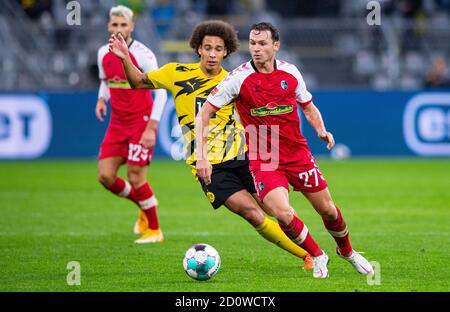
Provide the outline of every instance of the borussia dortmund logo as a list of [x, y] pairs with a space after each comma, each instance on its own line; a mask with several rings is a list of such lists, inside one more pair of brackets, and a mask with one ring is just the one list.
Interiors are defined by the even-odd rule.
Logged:
[[206, 194], [211, 204], [212, 203], [215, 201], [215, 197], [214, 193], [210, 192], [207, 192]]
[[260, 191], [264, 191], [264, 189], [265, 187], [263, 182], [259, 182], [258, 186]]

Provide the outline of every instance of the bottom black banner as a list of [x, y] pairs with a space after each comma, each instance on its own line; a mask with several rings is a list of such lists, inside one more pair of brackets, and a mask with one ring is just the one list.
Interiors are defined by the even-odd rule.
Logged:
[[9, 304], [17, 309], [23, 305], [30, 305], [35, 309], [41, 306], [46, 309], [57, 306], [59, 311], [90, 308], [95, 306], [117, 308], [123, 308], [127, 311], [139, 309], [161, 312], [210, 311], [305, 311], [306, 308], [323, 310], [328, 309], [332, 310], [358, 307], [364, 309], [379, 307], [385, 308], [394, 305], [398, 305], [405, 309], [409, 307], [417, 307], [421, 304], [437, 306], [441, 304], [448, 306], [450, 299], [449, 293], [307, 293], [289, 292], [285, 293], [275, 292], [258, 293], [252, 292], [243, 292], [179, 293], [173, 292], [161, 293], [124, 293], [3, 293], [0, 299], [4, 305]]

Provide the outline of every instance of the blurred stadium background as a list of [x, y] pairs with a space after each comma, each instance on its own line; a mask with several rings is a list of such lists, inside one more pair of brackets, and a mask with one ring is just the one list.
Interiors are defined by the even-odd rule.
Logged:
[[[224, 1], [192, 0], [175, 1], [165, 0], [79, 0], [81, 11], [80, 25], [68, 25], [68, 0], [3, 0], [1, 5], [0, 24], [0, 36], [3, 47], [0, 51], [0, 67], [3, 77], [0, 86], [4, 116], [2, 124], [0, 158], [83, 157], [95, 155], [105, 127], [95, 122], [92, 112], [99, 82], [96, 55], [98, 48], [107, 42], [108, 36], [106, 29], [109, 8], [119, 2], [133, 8], [137, 16], [137, 25], [134, 37], [150, 47], [156, 53], [160, 66], [170, 61], [196, 62], [197, 58], [188, 46], [187, 40], [194, 25], [203, 19], [216, 18], [231, 22], [237, 29], [242, 43], [240, 51], [225, 61], [225, 68], [232, 69], [249, 59], [247, 39], [249, 25], [257, 21], [271, 21], [280, 28], [283, 47], [278, 57], [298, 65], [303, 73], [308, 87], [312, 91], [339, 143], [345, 146], [336, 153], [345, 156], [349, 151], [355, 155], [409, 155], [450, 156], [449, 112], [447, 94], [443, 93], [450, 88], [450, 76], [448, 62], [450, 51], [450, 0], [423, 0], [375, 1], [381, 8], [381, 25], [368, 25], [367, 16], [373, 10], [367, 6], [370, 1], [362, 0], [277, 1], [271, 0], [236, 0]], [[169, 156], [177, 135], [173, 109], [168, 105], [165, 116], [168, 127], [161, 130], [156, 156]], [[41, 107], [40, 113], [33, 117], [17, 117], [26, 105]], [[310, 141], [314, 153], [327, 153], [319, 142]], [[441, 91], [437, 104], [427, 95]], [[34, 96], [26, 98], [35, 104], [24, 104], [24, 94]], [[6, 112], [6, 102], [15, 107]], [[30, 131], [8, 131], [16, 127]], [[84, 128], [72, 131], [82, 122]]]
[[233, 23], [238, 31], [243, 42], [241, 52], [228, 59], [227, 68], [234, 68], [249, 58], [246, 41], [249, 27], [254, 22], [264, 20], [273, 22], [279, 27], [282, 35], [283, 48], [279, 58], [289, 60], [301, 67], [311, 88], [315, 89], [334, 88], [367, 88], [381, 90], [414, 90], [429, 85], [425, 78], [435, 59], [439, 57], [448, 60], [450, 48], [450, 4], [448, 0], [377, 0], [381, 7], [382, 22], [379, 27], [367, 25], [366, 17], [370, 11], [366, 8], [367, 0], [322, 0], [316, 1], [236, 0], [224, 1], [190, 0], [173, 1], [169, 0], [81, 0], [81, 25], [77, 27], [66, 24], [68, 12], [65, 0], [11, 0], [2, 2], [1, 26], [0, 39], [9, 47], [0, 51], [2, 72], [8, 74], [8, 79], [2, 81], [1, 89], [9, 91], [64, 90], [94, 90], [97, 86], [96, 53], [99, 47], [107, 41], [108, 35], [105, 30], [109, 8], [119, 2], [132, 7], [138, 16], [135, 37], [156, 51], [160, 64], [176, 59], [185, 62], [197, 62], [196, 58], [186, 43], [194, 24], [207, 18], [219, 18]]
[[[187, 42], [195, 23], [214, 18], [230, 21], [239, 32], [241, 50], [225, 61], [224, 67], [229, 70], [248, 60], [247, 43], [248, 28], [255, 22], [270, 21], [280, 29], [282, 45], [278, 58], [294, 63], [300, 68], [330, 131], [334, 133], [338, 146], [330, 154], [303, 119], [303, 130], [314, 154], [325, 156], [320, 163], [339, 200], [344, 205], [357, 242], [369, 251], [368, 257], [382, 262], [384, 270], [383, 284], [386, 291], [449, 290], [450, 152], [450, 0], [226, 0], [80, 0], [81, 25], [68, 25], [67, 0], [0, 0], [0, 161], [0, 165], [1, 257], [0, 290], [65, 290], [66, 262], [78, 259], [90, 266], [84, 271], [92, 280], [85, 290], [243, 290], [373, 290], [350, 278], [319, 285], [309, 277], [300, 284], [291, 279], [282, 254], [269, 253], [263, 242], [251, 234], [247, 225], [237, 220], [223, 209], [213, 213], [197, 185], [193, 182], [188, 168], [170, 159], [180, 159], [179, 136], [173, 105], [167, 105], [159, 128], [156, 159], [148, 173], [161, 202], [160, 217], [167, 239], [166, 247], [152, 246], [123, 249], [124, 243], [131, 246], [132, 236], [122, 236], [130, 231], [135, 215], [129, 205], [104, 192], [96, 182], [95, 159], [107, 125], [97, 122], [94, 113], [98, 86], [97, 51], [109, 38], [106, 28], [109, 9], [118, 3], [130, 6], [137, 15], [135, 37], [155, 51], [160, 66], [170, 61], [198, 62]], [[183, 277], [179, 260], [188, 243], [203, 239], [216, 247], [230, 265], [228, 271], [238, 271], [243, 257], [251, 257], [253, 285], [244, 272], [228, 276], [230, 284], [193, 285], [171, 283]], [[380, 4], [381, 25], [367, 25], [368, 2]], [[232, 230], [248, 238], [238, 244], [252, 252], [244, 256], [234, 253]], [[302, 210], [302, 215], [316, 232], [324, 230], [310, 207]], [[273, 267], [285, 270], [284, 280], [269, 287], [257, 269], [262, 269], [275, 279], [280, 275]], [[147, 254], [144, 247], [166, 255], [146, 265], [139, 260]], [[254, 264], [256, 257], [271, 257], [272, 266]], [[332, 243], [323, 232], [318, 239], [332, 252]], [[350, 274], [350, 268], [340, 268], [335, 260], [334, 274]], [[173, 175], [183, 184], [173, 196]], [[295, 207], [308, 205], [293, 198]], [[152, 286], [142, 281], [154, 276]], [[344, 161], [327, 160], [328, 156], [338, 159], [352, 158]], [[133, 268], [145, 274], [143, 278]], [[400, 257], [393, 256], [400, 249]]]

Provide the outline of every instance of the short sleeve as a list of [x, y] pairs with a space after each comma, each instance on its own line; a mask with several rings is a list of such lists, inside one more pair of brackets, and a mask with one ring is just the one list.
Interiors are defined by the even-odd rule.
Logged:
[[100, 80], [104, 80], [106, 79], [106, 75], [103, 66], [103, 59], [108, 52], [107, 48], [104, 47], [106, 46], [102, 46], [98, 51], [97, 56], [97, 63], [99, 74], [99, 78]]
[[171, 68], [173, 67], [173, 63], [169, 63], [157, 70], [151, 71], [146, 72], [148, 78], [157, 89], [161, 89], [171, 90], [172, 86], [172, 77], [171, 72], [172, 74]]
[[239, 95], [240, 85], [240, 81], [235, 74], [234, 76], [232, 71], [228, 76], [223, 79], [209, 95], [207, 99], [208, 102], [217, 109], [221, 108], [235, 99]]
[[142, 45], [140, 45], [139, 48], [134, 49], [133, 51], [136, 55], [136, 58], [140, 68], [144, 73], [157, 70], [159, 68], [158, 65], [157, 59], [153, 52], [149, 49]]
[[298, 75], [296, 75], [296, 80], [297, 78], [298, 83], [297, 87], [295, 91], [296, 96], [296, 100], [301, 104], [299, 105], [305, 106], [309, 104], [312, 100], [312, 96], [310, 92], [307, 89], [303, 77], [297, 69]]

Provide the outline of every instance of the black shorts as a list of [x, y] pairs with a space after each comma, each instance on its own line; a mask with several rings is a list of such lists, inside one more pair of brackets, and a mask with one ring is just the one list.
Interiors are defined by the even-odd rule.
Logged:
[[223, 205], [228, 198], [233, 194], [242, 190], [246, 190], [252, 194], [256, 192], [252, 176], [249, 169], [249, 159], [240, 160], [234, 159], [222, 163], [213, 165], [212, 167], [211, 184], [206, 185], [199, 179], [203, 190], [214, 209], [216, 209]]

